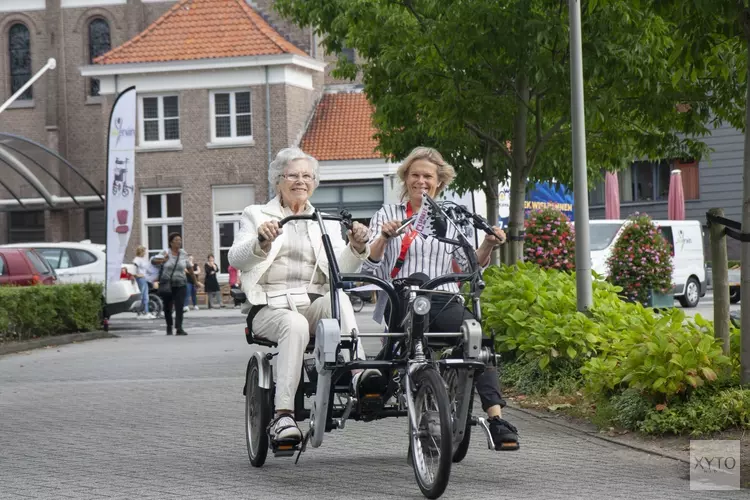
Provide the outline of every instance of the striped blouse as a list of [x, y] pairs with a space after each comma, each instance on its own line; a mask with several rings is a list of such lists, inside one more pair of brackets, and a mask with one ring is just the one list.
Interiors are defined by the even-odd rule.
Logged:
[[[453, 272], [452, 262], [454, 258], [462, 270], [468, 272], [469, 264], [464, 250], [431, 237], [424, 238], [418, 235], [409, 247], [402, 267], [395, 278], [404, 278], [419, 272], [425, 274], [431, 279]], [[387, 245], [382, 260], [376, 263], [367, 258], [363, 265], [363, 272], [367, 272], [387, 281], [391, 281], [391, 273], [401, 252], [402, 243], [409, 231], [406, 231], [397, 237], [391, 239]], [[381, 234], [381, 230], [384, 223], [393, 220], [403, 220], [407, 218], [406, 211], [406, 203], [385, 205], [372, 217], [370, 225], [371, 237], [370, 243]], [[439, 286], [437, 289], [458, 293], [458, 286], [455, 282]], [[457, 229], [449, 223], [445, 237], [457, 240]]]

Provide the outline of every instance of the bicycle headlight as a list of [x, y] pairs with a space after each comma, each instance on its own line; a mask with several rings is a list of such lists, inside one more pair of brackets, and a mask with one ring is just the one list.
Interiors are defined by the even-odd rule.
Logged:
[[423, 296], [419, 296], [415, 298], [412, 307], [415, 314], [422, 316], [427, 314], [430, 310], [431, 306], [430, 300]]

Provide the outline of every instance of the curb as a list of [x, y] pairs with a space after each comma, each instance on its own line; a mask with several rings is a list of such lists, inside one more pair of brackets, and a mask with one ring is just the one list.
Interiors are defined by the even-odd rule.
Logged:
[[56, 336], [45, 337], [26, 341], [12, 342], [5, 344], [0, 344], [0, 356], [10, 354], [46, 347], [63, 345], [72, 343], [105, 338], [117, 338], [118, 336], [108, 332], [100, 331], [88, 332], [68, 334]]
[[689, 465], [690, 461], [677, 455], [634, 443], [628, 442], [600, 434], [600, 433], [587, 430], [579, 426], [565, 422], [561, 422], [557, 415], [539, 412], [514, 405], [508, 404], [508, 408], [512, 409], [552, 424], [579, 432], [588, 436], [635, 450], [659, 456], [681, 462]]

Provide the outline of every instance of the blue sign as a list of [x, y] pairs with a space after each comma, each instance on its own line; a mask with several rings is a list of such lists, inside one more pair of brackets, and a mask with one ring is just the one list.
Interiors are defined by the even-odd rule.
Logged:
[[[546, 208], [550, 208], [561, 211], [568, 217], [570, 221], [574, 221], [574, 197], [573, 192], [563, 185], [558, 183], [544, 182], [535, 183], [527, 193], [524, 205], [525, 211], [525, 215], [527, 218], [532, 210], [541, 210]], [[507, 226], [509, 220], [510, 196], [510, 190], [508, 185], [501, 187], [499, 191], [499, 218], [504, 227]]]

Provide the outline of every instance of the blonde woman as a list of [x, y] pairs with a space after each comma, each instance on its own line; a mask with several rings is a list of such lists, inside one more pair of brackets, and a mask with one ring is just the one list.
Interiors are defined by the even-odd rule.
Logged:
[[[397, 173], [402, 183], [401, 203], [383, 206], [371, 219], [370, 230], [370, 255], [363, 266], [364, 270], [386, 280], [405, 278], [420, 272], [431, 279], [451, 273], [454, 263], [463, 269], [469, 263], [464, 252], [434, 238], [419, 238], [414, 231], [398, 232], [403, 220], [417, 213], [421, 207], [424, 191], [433, 199], [450, 184], [455, 176], [455, 171], [434, 148], [416, 147], [398, 168]], [[515, 450], [519, 448], [517, 429], [502, 417], [502, 408], [507, 404], [502, 397], [497, 373], [494, 366], [489, 366], [475, 380], [476, 389], [488, 418], [490, 430], [497, 450]], [[451, 294], [436, 294], [431, 297], [429, 330], [433, 332], [454, 332], [459, 330], [464, 319], [472, 319], [473, 315]], [[504, 242], [506, 237], [500, 228], [495, 227], [493, 236], [487, 235], [475, 253], [480, 266], [489, 266], [492, 249]], [[457, 295], [459, 289], [455, 282], [437, 288]], [[454, 228], [449, 228], [448, 238], [453, 237]]]
[[146, 277], [149, 271], [150, 266], [150, 262], [146, 255], [146, 248], [142, 245], [137, 247], [136, 252], [136, 256], [133, 262], [136, 267], [136, 281], [139, 287], [141, 294], [142, 311], [138, 317], [141, 319], [155, 319], [155, 316], [149, 312], [149, 289], [148, 282]]

